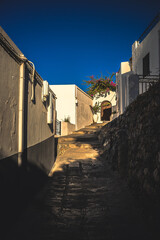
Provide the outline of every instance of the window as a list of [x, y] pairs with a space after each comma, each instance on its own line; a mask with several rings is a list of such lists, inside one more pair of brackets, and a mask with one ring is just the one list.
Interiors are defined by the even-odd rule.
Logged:
[[149, 61], [149, 52], [143, 59], [143, 77], [148, 76], [146, 75], [150, 75]]

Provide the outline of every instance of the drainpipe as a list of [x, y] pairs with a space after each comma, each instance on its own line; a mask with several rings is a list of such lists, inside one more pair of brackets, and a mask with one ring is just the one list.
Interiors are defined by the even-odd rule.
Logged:
[[18, 118], [18, 166], [21, 166], [23, 161], [24, 143], [24, 103], [25, 85], [25, 62], [29, 62], [33, 65], [32, 82], [32, 93], [31, 100], [33, 101], [35, 100], [34, 83], [34, 78], [35, 68], [34, 64], [30, 61], [29, 61], [23, 54], [18, 56], [22, 62], [20, 66], [20, 70], [19, 87], [19, 108], [18, 113], [19, 111]]
[[20, 66], [20, 70], [19, 87], [19, 104], [18, 125], [18, 166], [21, 166], [22, 164], [22, 160], [24, 148], [24, 98], [25, 80], [25, 64], [23, 61]]

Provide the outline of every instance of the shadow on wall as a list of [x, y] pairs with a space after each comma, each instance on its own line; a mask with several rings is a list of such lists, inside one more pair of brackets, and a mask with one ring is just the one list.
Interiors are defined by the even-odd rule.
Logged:
[[[135, 193], [142, 201], [141, 206], [146, 214], [153, 223], [153, 217], [159, 218], [160, 208], [159, 210], [160, 190], [159, 186], [160, 182], [160, 154], [159, 150], [160, 134], [160, 93], [160, 83], [157, 84], [150, 87], [148, 91], [138, 96], [127, 108], [125, 112], [106, 126], [102, 128], [99, 137], [104, 153], [104, 159], [109, 162], [114, 170], [118, 170], [121, 175], [128, 183]], [[155, 226], [158, 222], [158, 231], [159, 229], [159, 219]], [[155, 217], [153, 213], [156, 213]]]
[[34, 165], [48, 175], [53, 165], [55, 160], [54, 155], [55, 157], [55, 148], [56, 150], [55, 138], [56, 137], [52, 136], [51, 137], [37, 144], [26, 149], [27, 154], [27, 168], [29, 163]]
[[[7, 158], [5, 158], [0, 160], [0, 194], [0, 224], [1, 228], [0, 235], [0, 239], [5, 239], [6, 232], [10, 229], [14, 222], [16, 221], [23, 210], [28, 204], [36, 193], [40, 190], [48, 178], [43, 172], [32, 165], [28, 165], [27, 169], [23, 167], [18, 167], [17, 163], [17, 159], [18, 155], [16, 154], [12, 156]], [[4, 153], [0, 152], [0, 158], [3, 158], [3, 154]]]
[[[28, 81], [25, 81], [25, 86], [24, 105], [25, 105], [24, 112], [24, 145], [23, 162], [23, 166], [28, 169], [28, 164], [35, 165], [47, 174], [49, 173], [51, 167], [52, 167], [54, 160], [55, 162], [54, 155], [54, 148], [55, 150], [54, 141], [54, 137], [52, 136], [45, 140], [39, 143], [34, 145], [35, 146], [28, 147], [27, 142], [28, 144], [28, 134], [30, 130], [28, 128], [28, 121], [29, 123], [28, 114], [28, 107], [29, 109], [28, 102], [32, 101], [29, 98], [31, 97], [28, 95], [29, 87], [29, 82], [31, 82], [30, 73], [28, 68], [26, 65], [25, 70], [25, 79], [28, 79]], [[53, 134], [54, 129], [53, 128], [53, 124], [48, 124], [49, 129]], [[36, 80], [34, 83], [35, 84], [34, 91], [36, 90], [36, 87], [38, 83]], [[36, 94], [33, 103], [36, 104]], [[46, 102], [43, 103], [46, 109], [47, 109]]]

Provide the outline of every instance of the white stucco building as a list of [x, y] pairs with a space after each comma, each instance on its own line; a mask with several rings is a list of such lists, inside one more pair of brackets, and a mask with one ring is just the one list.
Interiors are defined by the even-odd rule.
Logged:
[[[74, 84], [69, 84], [67, 85], [51, 85], [50, 88], [55, 92], [57, 99], [56, 103], [57, 119], [62, 122], [61, 128], [62, 132], [60, 134], [65, 135], [75, 130], [77, 130], [91, 124], [93, 122], [93, 118], [91, 108], [93, 101], [91, 97], [77, 86]], [[71, 128], [71, 131], [65, 131], [65, 133], [64, 133], [62, 124], [63, 125], [67, 125], [64, 123], [68, 119], [70, 123], [70, 125], [68, 125], [68, 128]]]
[[121, 115], [125, 111], [126, 107], [136, 98], [138, 94], [141, 94], [148, 90], [150, 84], [151, 84], [159, 79], [160, 71], [160, 13], [151, 23], [138, 40], [133, 43], [132, 48], [132, 56], [130, 61], [120, 63], [120, 69], [116, 75], [117, 95], [117, 110]]
[[132, 68], [133, 72], [139, 75], [144, 75], [142, 76], [151, 75], [159, 75], [160, 71], [160, 19], [157, 24], [154, 27], [147, 35], [142, 41], [139, 38], [139, 41], [135, 41], [133, 45], [132, 46]]
[[[100, 110], [97, 114], [98, 119], [97, 122], [109, 121], [112, 120], [114, 112], [116, 111], [116, 92], [112, 91], [107, 92], [109, 93], [103, 94], [103, 96], [95, 96], [93, 99], [93, 105], [94, 107], [96, 103], [97, 104], [100, 106]], [[115, 118], [115, 115], [114, 116]]]
[[[146, 79], [144, 78], [153, 79], [151, 78], [156, 79], [160, 74], [160, 13], [153, 21], [150, 25], [141, 36], [137, 42], [136, 40], [132, 46], [132, 71], [141, 77], [139, 78], [141, 79]], [[148, 81], [141, 81], [139, 85], [139, 94], [140, 94], [144, 92], [148, 89], [149, 85], [149, 84], [145, 83]], [[148, 33], [146, 36], [144, 34]]]
[[139, 80], [138, 75], [134, 74], [132, 70], [131, 62], [121, 62], [119, 71], [116, 74], [116, 83], [117, 101], [117, 110], [118, 114], [122, 114], [125, 110], [128, 105], [132, 102], [139, 93]]

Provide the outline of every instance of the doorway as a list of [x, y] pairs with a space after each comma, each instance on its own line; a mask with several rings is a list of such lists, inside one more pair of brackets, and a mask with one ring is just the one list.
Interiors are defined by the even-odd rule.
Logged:
[[103, 101], [101, 104], [101, 120], [104, 121], [110, 121], [110, 117], [112, 113], [112, 106], [110, 102], [108, 101]]

